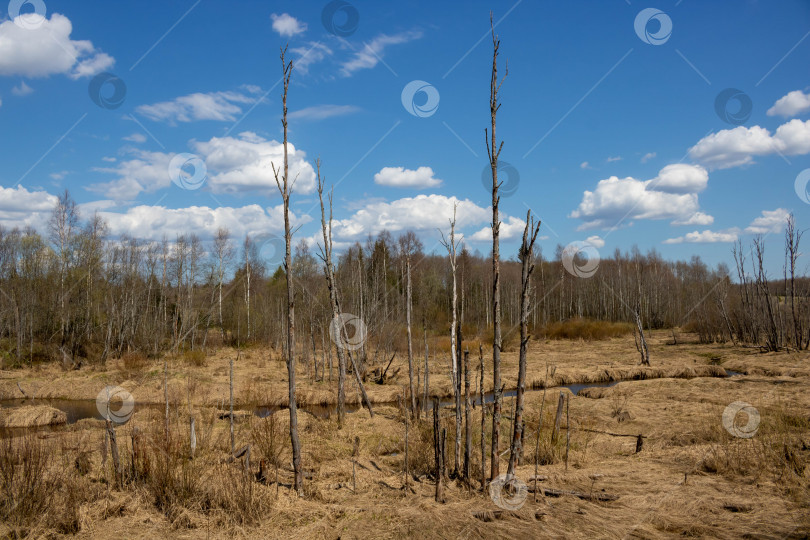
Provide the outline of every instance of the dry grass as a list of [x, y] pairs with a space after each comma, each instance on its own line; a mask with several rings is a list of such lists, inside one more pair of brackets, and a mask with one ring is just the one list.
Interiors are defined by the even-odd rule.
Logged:
[[8, 409], [0, 409], [0, 427], [13, 428], [25, 428], [55, 425], [61, 425], [67, 423], [67, 416], [63, 411], [46, 405], [34, 405], [32, 406], [24, 406]]
[[[236, 447], [251, 443], [251, 474], [245, 474], [242, 462], [221, 462], [231, 452], [227, 424], [215, 412], [226, 393], [228, 349], [208, 357], [205, 369], [179, 359], [170, 359], [171, 439], [165, 443], [163, 409], [138, 406], [131, 422], [117, 431], [126, 472], [123, 485], [114, 484], [110, 460], [102, 468], [100, 423], [86, 420], [40, 438], [5, 438], [0, 449], [0, 512], [0, 536], [43, 536], [75, 533], [82, 537], [296, 538], [486, 538], [547, 537], [586, 538], [752, 537], [801, 538], [810, 534], [810, 373], [807, 359], [787, 353], [760, 355], [728, 346], [684, 343], [671, 347], [667, 333], [652, 333], [651, 368], [640, 368], [631, 337], [594, 342], [558, 340], [531, 343], [528, 378], [542, 386], [546, 364], [557, 367], [550, 383], [631, 379], [609, 388], [593, 388], [570, 400], [571, 440], [567, 471], [565, 467], [565, 415], [560, 438], [553, 446], [550, 439], [558, 392], [547, 391], [539, 453], [535, 448], [541, 392], [527, 393], [524, 459], [516, 474], [526, 481], [533, 475], [535, 456], [546, 488], [619, 495], [616, 502], [598, 503], [571, 497], [534, 499], [532, 493], [518, 513], [488, 522], [473, 517], [474, 512], [492, 513], [497, 507], [477, 490], [480, 473], [480, 406], [473, 413], [473, 488], [458, 480], [448, 480], [446, 505], [433, 502], [433, 421], [411, 421], [409, 432], [410, 491], [404, 489], [404, 417], [399, 407], [378, 405], [373, 419], [364, 411], [348, 414], [345, 427], [300, 411], [299, 422], [306, 485], [303, 499], [290, 490], [289, 414], [282, 410], [266, 418], [249, 417], [235, 424]], [[66, 373], [57, 385], [47, 381], [51, 371], [17, 373], [9, 380], [47, 395], [70, 381], [82, 393], [111, 382], [127, 384], [137, 399], [160, 401], [162, 365], [157, 361], [148, 363], [134, 380], [115, 379], [118, 370]], [[284, 395], [283, 363], [259, 350], [244, 354], [237, 366], [237, 398], [255, 405]], [[758, 408], [762, 420], [753, 439], [735, 439], [722, 427], [721, 416], [727, 404], [743, 399]], [[311, 382], [302, 376], [299, 390], [303, 398], [314, 402], [335, 392], [328, 382]], [[369, 385], [369, 393], [378, 401], [396, 399], [405, 380], [388, 386]], [[450, 408], [442, 411], [442, 425], [448, 429], [448, 470], [453, 471], [453, 420]], [[195, 460], [188, 459], [188, 414], [195, 416], [198, 442]], [[431, 372], [431, 387], [449, 390], [445, 367], [437, 360]], [[14, 515], [7, 510], [31, 484], [38, 495]], [[517, 355], [505, 354], [503, 370], [507, 387], [513, 383]], [[512, 398], [504, 402], [502, 452], [509, 434]], [[643, 451], [635, 454], [635, 437], [616, 437], [599, 432], [645, 435]], [[135, 425], [142, 434], [134, 469], [131, 433]], [[749, 374], [726, 379], [720, 377], [726, 368]], [[256, 482], [260, 461], [265, 460], [265, 480]], [[508, 453], [502, 457], [501, 472], [505, 472]], [[16, 479], [5, 482], [10, 469]], [[361, 441], [354, 455], [355, 436]]]
[[540, 331], [539, 335], [547, 339], [553, 339], [557, 340], [562, 339], [573, 340], [596, 341], [622, 337], [632, 333], [633, 329], [632, 325], [628, 323], [601, 321], [580, 318], [576, 318], [560, 322], [556, 322], [548, 325]]

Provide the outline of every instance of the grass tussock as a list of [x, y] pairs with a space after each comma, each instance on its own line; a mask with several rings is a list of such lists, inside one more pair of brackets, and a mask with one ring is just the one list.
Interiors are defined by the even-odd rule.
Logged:
[[555, 340], [571, 340], [598, 341], [621, 337], [631, 334], [633, 330], [632, 325], [628, 323], [601, 321], [592, 320], [583, 318], [578, 318], [557, 322], [546, 325], [540, 332], [540, 337]]

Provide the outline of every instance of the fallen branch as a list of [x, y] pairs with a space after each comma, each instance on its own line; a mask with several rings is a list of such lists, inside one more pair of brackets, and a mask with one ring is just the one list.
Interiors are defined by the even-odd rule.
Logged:
[[495, 510], [493, 511], [488, 510], [482, 511], [473, 512], [472, 514], [475, 518], [485, 522], [491, 522], [497, 520], [502, 520], [508, 517], [513, 517], [518, 519], [525, 520], [526, 518], [516, 512], [507, 510]]
[[[558, 497], [569, 495], [585, 500], [603, 502], [608, 502], [617, 500], [620, 496], [606, 493], [596, 493], [592, 494], [568, 490], [560, 490], [540, 487], [536, 488], [545, 496]], [[529, 492], [534, 492], [534, 486], [527, 486]]]

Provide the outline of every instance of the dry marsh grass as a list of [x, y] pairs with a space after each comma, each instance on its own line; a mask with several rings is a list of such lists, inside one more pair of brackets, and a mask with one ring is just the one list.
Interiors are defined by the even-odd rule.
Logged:
[[[410, 421], [408, 450], [409, 490], [404, 489], [405, 417], [397, 406], [376, 405], [374, 419], [364, 410], [347, 414], [345, 428], [338, 430], [335, 419], [318, 418], [301, 410], [299, 424], [305, 475], [304, 497], [290, 491], [289, 411], [282, 410], [265, 418], [247, 417], [235, 425], [235, 447], [251, 444], [251, 469], [246, 473], [243, 460], [227, 463], [230, 447], [228, 423], [217, 415], [227, 393], [227, 376], [213, 374], [227, 364], [231, 349], [209, 356], [204, 369], [179, 359], [170, 364], [170, 440], [166, 442], [163, 407], [138, 407], [130, 423], [116, 430], [125, 473], [122, 483], [115, 483], [110, 458], [102, 467], [100, 422], [87, 420], [35, 437], [10, 437], [0, 440], [0, 537], [30, 536], [231, 538], [235, 537], [300, 538], [493, 538], [542, 537], [591, 538], [751, 537], [800, 538], [810, 535], [810, 372], [806, 360], [789, 354], [756, 355], [730, 346], [683, 344], [671, 347], [667, 333], [652, 333], [652, 368], [640, 368], [631, 337], [592, 342], [561, 340], [531, 343], [528, 380], [543, 382], [546, 364], [556, 368], [548, 384], [629, 379], [609, 388], [593, 388], [570, 398], [570, 455], [565, 469], [565, 414], [559, 439], [550, 443], [558, 390], [547, 391], [538, 453], [535, 449], [542, 391], [526, 393], [524, 456], [516, 474], [530, 486], [536, 458], [543, 488], [618, 495], [615, 502], [593, 502], [573, 497], [530, 497], [516, 514], [486, 522], [473, 516], [478, 511], [494, 517], [497, 506], [479, 490], [481, 437], [490, 441], [491, 415], [486, 418], [486, 432], [480, 433], [481, 406], [472, 411], [472, 485], [448, 478], [446, 504], [434, 503], [433, 419]], [[284, 396], [283, 364], [257, 351], [236, 364], [236, 396], [245, 403], [256, 404]], [[753, 438], [737, 439], [724, 429], [721, 419], [725, 406], [741, 399], [757, 408], [762, 419]], [[147, 365], [132, 393], [160, 401], [162, 373], [156, 364]], [[78, 392], [88, 392], [118, 371], [81, 371], [58, 380], [74, 382]], [[45, 369], [12, 379], [44, 393], [55, 392]], [[327, 381], [316, 383], [302, 379], [301, 397], [314, 402], [335, 392]], [[401, 379], [390, 385], [368, 384], [373, 399], [395, 401], [406, 381]], [[448, 471], [453, 471], [453, 414], [445, 408], [441, 421], [448, 432]], [[512, 398], [504, 399], [501, 452], [510, 436]], [[445, 367], [437, 361], [430, 387], [450, 390]], [[196, 419], [197, 449], [194, 460], [189, 459], [189, 414]], [[503, 355], [506, 386], [516, 366], [515, 355]], [[28, 491], [39, 494], [22, 506], [13, 506]], [[636, 434], [645, 435], [643, 451], [635, 453]], [[723, 379], [725, 368], [750, 374]], [[133, 459], [132, 428], [141, 432]], [[723, 357], [722, 366], [711, 365], [714, 354]], [[501, 457], [501, 472], [505, 472], [508, 452]], [[265, 478], [256, 480], [263, 459]]]

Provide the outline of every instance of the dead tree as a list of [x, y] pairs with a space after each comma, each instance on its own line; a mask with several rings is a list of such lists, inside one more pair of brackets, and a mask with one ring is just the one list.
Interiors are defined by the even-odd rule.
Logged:
[[412, 256], [422, 248], [420, 241], [412, 231], [407, 231], [399, 240], [402, 253], [405, 259], [406, 275], [406, 316], [408, 359], [410, 400], [411, 415], [415, 417], [417, 409], [417, 401], [418, 385], [414, 387], [414, 369], [411, 320], [412, 310], [412, 299], [411, 270]]
[[288, 89], [294, 62], [285, 60], [286, 47], [281, 50], [281, 59], [283, 74], [283, 92], [282, 99], [283, 113], [281, 122], [283, 129], [283, 170], [279, 171], [274, 164], [271, 164], [277, 186], [282, 197], [284, 218], [285, 236], [285, 253], [284, 266], [286, 278], [287, 300], [287, 362], [289, 389], [290, 435], [291, 441], [294, 476], [294, 488], [299, 494], [303, 494], [303, 473], [301, 465], [301, 451], [297, 423], [297, 408], [295, 386], [295, 349], [294, 290], [291, 252], [292, 234], [289, 216], [290, 197], [295, 181], [289, 180], [287, 101]]
[[424, 344], [425, 349], [424, 380], [424, 391], [422, 408], [425, 412], [425, 418], [427, 421], [427, 408], [429, 389], [429, 363], [428, 365], [429, 354], [426, 324], [424, 316], [423, 317], [423, 322]]
[[562, 416], [565, 397], [564, 393], [560, 390], [554, 426], [552, 432], [551, 441], [552, 445], [556, 444], [558, 436]]
[[639, 312], [641, 308], [637, 307], [633, 314], [635, 319], [636, 329], [634, 332], [634, 338], [638, 333], [638, 338], [636, 341], [636, 347], [641, 356], [641, 365], [649, 366], [649, 352], [646, 340], [643, 331], [643, 326]]
[[535, 222], [529, 210], [527, 217], [522, 243], [519, 253], [522, 271], [521, 276], [520, 325], [520, 335], [519, 366], [513, 425], [512, 444], [507, 472], [507, 476], [512, 479], [519, 457], [522, 453], [523, 433], [523, 415], [526, 374], [527, 349], [529, 340], [528, 323], [530, 304], [531, 275], [534, 269], [534, 245], [539, 232], [540, 222]]
[[486, 425], [486, 407], [484, 397], [484, 371], [483, 348], [481, 343], [479, 341], [479, 362], [480, 368], [479, 391], [479, 395], [481, 410], [481, 436], [480, 440], [481, 460], [481, 484], [482, 490], [485, 489], [486, 483], [486, 443], [485, 439]]
[[464, 388], [464, 411], [465, 433], [465, 446], [464, 455], [463, 478], [469, 484], [470, 480], [472, 449], [472, 426], [470, 425], [471, 417], [470, 379], [469, 358], [469, 351], [465, 350], [463, 356]]
[[508, 66], [503, 79], [499, 83], [497, 71], [497, 63], [500, 41], [495, 33], [492, 13], [490, 13], [491, 30], [493, 46], [493, 55], [490, 90], [491, 134], [485, 128], [485, 139], [487, 147], [492, 179], [492, 218], [493, 246], [492, 254], [493, 278], [492, 310], [493, 316], [493, 389], [494, 393], [491, 454], [491, 479], [499, 476], [499, 434], [501, 417], [502, 391], [500, 372], [500, 354], [502, 346], [501, 335], [500, 276], [499, 267], [499, 232], [500, 228], [499, 213], [499, 202], [498, 161], [503, 145], [503, 140], [499, 145], [496, 136], [496, 118], [500, 105], [498, 101], [498, 91], [508, 73]]
[[[340, 305], [332, 260], [332, 245], [333, 193], [329, 193], [329, 202], [330, 214], [327, 222], [323, 198], [324, 181], [321, 177], [320, 168], [321, 163], [319, 158], [316, 162], [318, 189], [321, 212], [322, 231], [324, 242], [323, 246], [319, 246], [319, 255], [324, 265], [324, 273], [328, 287], [333, 318], [332, 324], [338, 326], [333, 330], [340, 336], [344, 336], [346, 331], [341, 317]], [[338, 357], [338, 425], [342, 428], [345, 416], [345, 390], [346, 368], [346, 354], [348, 354], [363, 401], [373, 418], [373, 411], [358, 369], [351, 354], [338, 343], [336, 349]], [[343, 342], [339, 338], [337, 342]]]
[[455, 419], [454, 474], [458, 473], [460, 467], [461, 453], [461, 424], [462, 420], [461, 409], [460, 375], [458, 350], [460, 346], [457, 339], [460, 332], [459, 327], [457, 306], [458, 302], [456, 273], [457, 267], [457, 251], [458, 243], [455, 234], [457, 204], [454, 202], [453, 217], [450, 221], [450, 228], [449, 239], [445, 239], [444, 235], [440, 230], [442, 244], [448, 252], [452, 278], [451, 307], [451, 360], [452, 364], [451, 377], [455, 406]]

